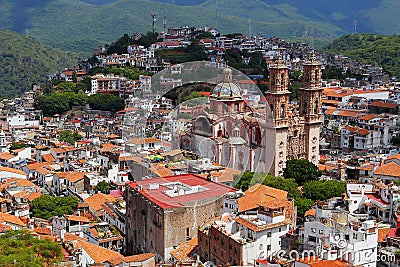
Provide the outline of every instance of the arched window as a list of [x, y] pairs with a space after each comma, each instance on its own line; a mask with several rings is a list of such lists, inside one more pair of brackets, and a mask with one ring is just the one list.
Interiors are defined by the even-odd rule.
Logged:
[[304, 101], [302, 114], [304, 115], [307, 114], [307, 105], [308, 105], [307, 101]]
[[270, 104], [271, 115], [273, 116], [274, 114], [274, 108], [273, 104]]
[[281, 75], [281, 85], [285, 85], [285, 75], [283, 72]]
[[319, 105], [318, 100], [316, 100], [314, 104], [314, 114], [318, 114], [319, 112], [319, 107], [318, 109]]
[[319, 80], [319, 70], [315, 70], [315, 82], [316, 84]]
[[285, 104], [281, 104], [280, 115], [281, 118], [284, 118], [285, 116]]

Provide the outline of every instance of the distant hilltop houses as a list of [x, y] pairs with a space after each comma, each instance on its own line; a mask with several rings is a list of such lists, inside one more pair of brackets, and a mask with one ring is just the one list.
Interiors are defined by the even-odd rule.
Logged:
[[[39, 238], [50, 238], [61, 245], [64, 257], [59, 264], [66, 266], [144, 266], [207, 266], [315, 267], [328, 266], [398, 266], [400, 249], [400, 184], [399, 83], [392, 80], [379, 66], [363, 64], [341, 55], [330, 56], [313, 50], [305, 44], [287, 42], [279, 38], [237, 35], [224, 35], [211, 28], [174, 27], [158, 35], [159, 39], [147, 46], [137, 43], [144, 35], [135, 33], [123, 53], [107, 54], [106, 47], [99, 48], [94, 57], [73, 68], [68, 68], [50, 76], [47, 84], [36, 85], [20, 97], [0, 101], [0, 237], [10, 231], [24, 229]], [[161, 58], [160, 51], [182, 51], [194, 43], [206, 57], [197, 66], [173, 61], [169, 57]], [[358, 78], [328, 79], [323, 74], [329, 67], [356, 73]], [[202, 66], [212, 69], [216, 78], [205, 81], [187, 79], [185, 73], [196, 74]], [[51, 97], [51, 106], [65, 108], [65, 112], [48, 112], [37, 108], [39, 102]], [[251, 68], [250, 76], [240, 75], [229, 64]], [[100, 109], [113, 99], [122, 101], [122, 108]], [[225, 61], [230, 49], [240, 53], [239, 62]], [[295, 162], [295, 168], [289, 174], [289, 162]], [[95, 105], [92, 99], [103, 96]], [[253, 65], [255, 56], [262, 61]], [[61, 102], [72, 95], [69, 103]]]

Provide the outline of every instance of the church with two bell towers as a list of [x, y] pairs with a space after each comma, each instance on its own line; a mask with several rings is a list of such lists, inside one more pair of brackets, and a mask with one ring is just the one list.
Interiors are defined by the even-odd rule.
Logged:
[[279, 55], [275, 62], [269, 66], [269, 90], [264, 94], [268, 104], [267, 113], [262, 116], [258, 116], [256, 111], [250, 109], [242, 94], [242, 90], [239, 85], [232, 81], [232, 72], [229, 68], [224, 70], [224, 81], [216, 85], [212, 91], [208, 104], [201, 105], [192, 120], [190, 128], [180, 133], [180, 148], [193, 151], [222, 165], [242, 171], [267, 172], [273, 175], [282, 175], [287, 160], [292, 158], [301, 159], [306, 159], [313, 163], [318, 165], [319, 155], [319, 139], [322, 122], [322, 108], [321, 104], [322, 96], [321, 69], [322, 64], [317, 61], [314, 53], [303, 63], [303, 80], [298, 104], [291, 104], [290, 99], [288, 68]]
[[288, 68], [283, 62], [279, 55], [277, 59], [269, 68], [269, 89], [266, 93], [266, 99], [269, 105], [273, 123], [267, 126], [267, 139], [271, 140], [266, 142], [266, 151], [265, 156], [273, 163], [269, 172], [274, 175], [282, 175], [286, 160], [293, 158], [298, 159], [306, 159], [315, 164], [318, 164], [319, 156], [319, 142], [320, 130], [322, 123], [322, 85], [321, 81], [322, 77], [321, 64], [316, 58], [313, 52], [309, 59], [303, 63], [302, 86], [300, 89], [300, 98], [298, 104], [294, 105], [290, 103], [290, 93], [288, 90], [289, 81]]

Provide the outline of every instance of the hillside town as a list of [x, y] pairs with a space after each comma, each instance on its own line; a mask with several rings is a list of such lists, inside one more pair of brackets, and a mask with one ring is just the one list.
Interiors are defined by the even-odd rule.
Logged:
[[[62, 245], [63, 258], [58, 266], [141, 266], [145, 267], [166, 266], [207, 266], [313, 267], [332, 266], [398, 266], [400, 259], [400, 124], [399, 120], [400, 84], [379, 66], [361, 63], [339, 54], [333, 55], [316, 51], [305, 43], [291, 43], [275, 37], [233, 35], [225, 36], [212, 28], [174, 27], [159, 35], [159, 40], [148, 47], [131, 43], [122, 54], [107, 54], [106, 46], [96, 49], [93, 61], [88, 60], [48, 76], [49, 82], [74, 83], [89, 81], [85, 96], [104, 94], [124, 99], [124, 108], [120, 110], [99, 110], [86, 105], [74, 105], [65, 113], [50, 114], [37, 108], [38, 99], [46, 94], [46, 85], [38, 84], [19, 98], [3, 100], [0, 104], [0, 235], [12, 230], [27, 230], [40, 239], [48, 238]], [[194, 39], [205, 54], [205, 59], [195, 63], [175, 61], [159, 57], [160, 50], [184, 49], [193, 45]], [[45, 207], [61, 199], [77, 201], [70, 210], [46, 213], [37, 206]], [[106, 68], [123, 69], [128, 66], [143, 71], [134, 79], [113, 73], [88, 73]], [[245, 52], [248, 57], [240, 56], [240, 65], [248, 65], [248, 73], [233, 69], [226, 55], [234, 51]], [[354, 77], [323, 79], [323, 71], [335, 67], [343, 73], [353, 73]], [[295, 82], [294, 73], [299, 73], [297, 97], [290, 90]], [[307, 165], [307, 172], [297, 178], [293, 165], [299, 169]], [[265, 63], [267, 74], [255, 71]], [[254, 63], [255, 54], [262, 55], [262, 62]], [[134, 34], [133, 39], [139, 39], [141, 34]], [[193, 39], [200, 32], [202, 37]]]

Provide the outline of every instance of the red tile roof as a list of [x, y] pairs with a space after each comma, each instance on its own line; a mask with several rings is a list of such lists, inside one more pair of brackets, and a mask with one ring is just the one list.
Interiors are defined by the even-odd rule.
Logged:
[[[167, 208], [182, 207], [188, 205], [194, 201], [199, 200], [209, 199], [222, 196], [229, 192], [233, 192], [237, 189], [221, 184], [212, 182], [192, 174], [183, 174], [179, 175], [159, 178], [148, 179], [141, 181], [128, 183], [128, 185], [133, 189], [162, 208]], [[172, 190], [164, 184], [171, 183], [176, 183], [179, 182], [189, 186], [199, 186], [205, 188], [205, 190], [201, 190], [197, 192], [188, 194], [180, 195], [172, 197], [166, 194], [165, 191]], [[149, 184], [158, 184], [158, 189], [149, 189]], [[142, 187], [140, 190], [138, 186]]]

